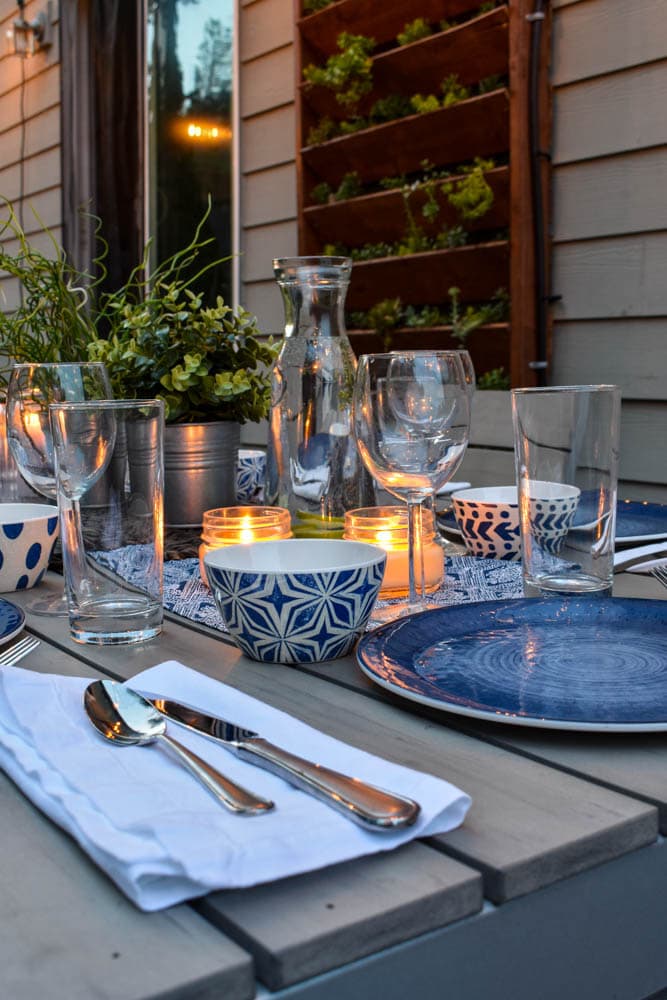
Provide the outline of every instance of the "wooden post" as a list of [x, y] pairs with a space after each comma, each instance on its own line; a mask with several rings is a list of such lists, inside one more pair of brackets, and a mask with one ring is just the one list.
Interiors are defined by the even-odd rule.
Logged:
[[[549, 156], [541, 155], [539, 167], [544, 195], [543, 213], [544, 235], [542, 250], [546, 266], [544, 288], [542, 294], [537, 287], [537, 253], [533, 199], [530, 129], [530, 56], [532, 25], [530, 18], [536, 5], [535, 0], [511, 0], [509, 9], [510, 125], [510, 251], [511, 342], [510, 357], [512, 386], [530, 386], [540, 384], [546, 371], [533, 366], [550, 360], [551, 323], [547, 313], [545, 356], [539, 358], [538, 325], [538, 296], [548, 294], [548, 276]], [[540, 111], [539, 146], [542, 153], [548, 153], [551, 127], [548, 75], [548, 63], [550, 18], [546, 4], [545, 16], [542, 25], [538, 102]]]

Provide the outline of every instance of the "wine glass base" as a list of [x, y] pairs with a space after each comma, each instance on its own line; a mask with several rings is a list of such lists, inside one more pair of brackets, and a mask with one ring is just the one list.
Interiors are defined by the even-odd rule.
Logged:
[[25, 601], [23, 605], [25, 611], [30, 614], [47, 617], [62, 617], [67, 618], [69, 613], [67, 601], [64, 591], [61, 595], [56, 594], [48, 596], [44, 595], [40, 596], [37, 594], [29, 600]]
[[411, 602], [405, 601], [394, 604], [374, 608], [371, 614], [369, 621], [371, 627], [383, 624], [418, 613], [440, 607], [437, 603], [425, 599], [424, 601]]

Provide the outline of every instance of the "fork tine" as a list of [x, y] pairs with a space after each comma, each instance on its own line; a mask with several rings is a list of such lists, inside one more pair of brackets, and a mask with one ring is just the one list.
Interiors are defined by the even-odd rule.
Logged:
[[40, 641], [32, 636], [27, 636], [0, 654], [0, 666], [12, 666], [39, 646]]
[[664, 586], [667, 587], [667, 563], [664, 563], [651, 567], [650, 573]]

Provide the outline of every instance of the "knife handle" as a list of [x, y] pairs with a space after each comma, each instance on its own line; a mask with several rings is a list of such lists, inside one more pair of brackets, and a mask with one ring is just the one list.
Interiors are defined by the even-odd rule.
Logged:
[[236, 746], [238, 755], [262, 766], [283, 778], [293, 785], [309, 792], [363, 827], [376, 831], [391, 831], [414, 823], [420, 811], [419, 804], [409, 798], [394, 794], [328, 768], [308, 761], [273, 745], [259, 737], [239, 741]]
[[234, 812], [252, 814], [262, 813], [272, 809], [274, 805], [272, 801], [261, 798], [239, 785], [233, 782], [183, 745], [171, 737], [161, 733], [157, 738], [167, 745], [179, 762], [198, 778], [213, 795], [228, 808]]

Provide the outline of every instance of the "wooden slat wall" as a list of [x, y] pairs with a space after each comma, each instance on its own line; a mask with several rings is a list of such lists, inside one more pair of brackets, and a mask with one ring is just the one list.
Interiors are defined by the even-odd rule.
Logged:
[[239, 11], [240, 96], [241, 244], [241, 303], [258, 317], [261, 327], [266, 333], [280, 334], [283, 326], [282, 304], [272, 273], [272, 257], [297, 254], [294, 97], [295, 89], [293, 0], [242, 0]]
[[[57, 241], [61, 236], [60, 80], [60, 59], [58, 41], [58, 23], [54, 20], [52, 46], [23, 61], [6, 50], [4, 39], [19, 11], [14, 0], [0, 0], [0, 37], [3, 41], [0, 51], [0, 197], [10, 200], [18, 213], [20, 209], [21, 183], [21, 157], [23, 151], [23, 225], [28, 234], [39, 233], [43, 224], [49, 228]], [[10, 310], [18, 303], [19, 293], [16, 283], [0, 275], [0, 309]], [[26, 4], [25, 15], [27, 20], [33, 20], [46, 5], [35, 0]], [[32, 241], [34, 246], [48, 254], [50, 247], [49, 240], [39, 237]], [[58, 4], [53, 4], [53, 17], [57, 18]], [[6, 248], [11, 251], [13, 243], [5, 240]], [[0, 219], [7, 215], [0, 210]]]
[[623, 390], [621, 495], [667, 500], [667, 455], [661, 443], [667, 429], [667, 203], [664, 193], [667, 180], [667, 23], [664, 0], [555, 0], [553, 69], [554, 105], [553, 189], [554, 205], [553, 291], [562, 297], [554, 309], [553, 384], [613, 381]]

